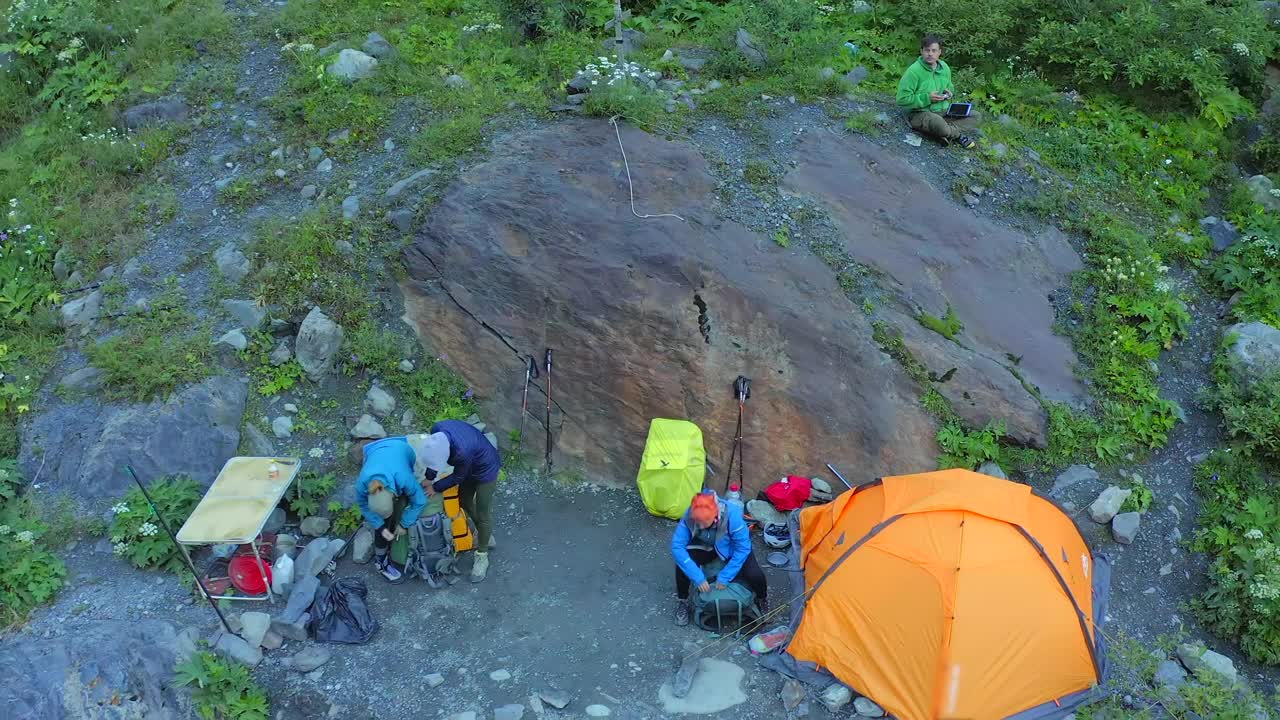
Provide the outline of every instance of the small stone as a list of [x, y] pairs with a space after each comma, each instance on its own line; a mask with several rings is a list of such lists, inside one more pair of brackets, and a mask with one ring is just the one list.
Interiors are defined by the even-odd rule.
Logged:
[[[245, 425], [242, 432], [242, 440], [249, 454], [253, 456], [262, 457], [275, 456], [275, 450], [271, 442], [261, 430], [255, 425], [250, 423]], [[280, 525], [283, 526], [283, 518]]]
[[394, 411], [396, 404], [395, 398], [379, 386], [375, 385], [368, 390], [365, 398], [364, 405], [365, 409], [378, 418], [384, 418]]
[[262, 653], [259, 647], [250, 644], [240, 637], [228, 634], [219, 630], [212, 645], [213, 650], [218, 654], [241, 663], [250, 667], [255, 667], [262, 661]]
[[361, 47], [364, 53], [380, 60], [386, 60], [394, 57], [397, 53], [396, 49], [384, 38], [378, 32], [370, 32], [366, 40]]
[[863, 697], [859, 697], [854, 702], [855, 710], [860, 717], [879, 718], [885, 715], [884, 710], [870, 699]]
[[556, 689], [545, 689], [537, 691], [540, 699], [558, 710], [562, 710], [568, 706], [572, 700], [572, 696], [567, 691]]
[[97, 367], [87, 366], [70, 373], [59, 381], [58, 388], [65, 392], [72, 392], [91, 393], [100, 389], [103, 383], [103, 371]]
[[330, 528], [331, 522], [327, 517], [319, 516], [311, 516], [302, 520], [299, 526], [301, 532], [310, 537], [320, 537], [326, 534]]
[[1197, 672], [1199, 668], [1203, 667], [1220, 675], [1233, 684], [1237, 679], [1238, 674], [1231, 659], [1214, 651], [1210, 650], [1198, 645], [1184, 644], [1179, 647], [1177, 652], [1179, 659], [1187, 670], [1193, 673]]
[[578, 94], [571, 94], [566, 97], [566, 102], [572, 105], [580, 105], [586, 102], [588, 95], [585, 93], [580, 93]]
[[399, 368], [402, 372], [409, 373], [413, 372], [414, 369], [414, 365], [412, 361], [407, 359], [405, 359], [399, 362]]
[[248, 341], [243, 332], [240, 328], [235, 328], [222, 335], [212, 344], [217, 345], [224, 345], [232, 348], [237, 351], [242, 351], [246, 349], [248, 345]]
[[434, 688], [444, 684], [445, 679], [441, 673], [431, 673], [425, 676], [425, 681], [430, 688]]
[[587, 716], [597, 718], [607, 717], [611, 716], [611, 710], [607, 706], [599, 704], [593, 704], [588, 706], [583, 710]]
[[484, 433], [485, 438], [489, 441], [494, 448], [498, 448], [498, 442], [497, 438], [495, 434], [491, 432]]
[[509, 671], [505, 669], [500, 669], [491, 672], [489, 675], [490, 679], [499, 682], [505, 681], [511, 678], [511, 675]]
[[319, 162], [324, 156], [324, 151], [319, 147], [314, 146], [308, 149], [308, 159], [312, 162]]
[[1200, 219], [1199, 224], [1202, 229], [1211, 239], [1215, 250], [1220, 252], [1225, 250], [1235, 243], [1239, 237], [1239, 233], [1233, 224], [1213, 216]]
[[351, 131], [348, 127], [331, 132], [326, 138], [326, 143], [330, 145], [336, 145], [343, 144], [349, 141], [351, 136]]
[[1114, 538], [1118, 543], [1125, 544], [1131, 544], [1135, 538], [1141, 523], [1141, 514], [1136, 512], [1128, 512], [1115, 515], [1112, 521], [1112, 533]]
[[703, 69], [707, 62], [706, 58], [688, 57], [683, 56], [679, 58], [680, 65], [686, 70], [692, 73], [698, 73]]
[[309, 673], [319, 668], [330, 660], [331, 654], [329, 650], [321, 646], [312, 646], [303, 649], [289, 659], [289, 665], [296, 671], [303, 673]]
[[416, 419], [416, 415], [411, 407], [410, 409], [405, 410], [401, 417], [401, 423], [403, 427], [408, 428], [414, 426]]
[[312, 308], [302, 323], [297, 334], [294, 345], [295, 356], [311, 381], [318, 381], [333, 370], [336, 353], [342, 344], [344, 333], [342, 327], [327, 317], [317, 305]]
[[235, 245], [228, 243], [220, 247], [214, 254], [215, 263], [220, 273], [232, 284], [237, 284], [251, 271], [251, 264], [249, 260]]
[[389, 138], [384, 141], [384, 150], [388, 152], [393, 152], [396, 148], [396, 144]]
[[283, 407], [286, 412], [293, 413], [298, 413], [298, 406], [293, 403], [285, 403]]
[[465, 78], [457, 74], [450, 74], [444, 81], [444, 85], [447, 87], [457, 89], [463, 89], [470, 86], [470, 82]]
[[990, 147], [992, 154], [998, 158], [1002, 158], [1006, 156], [1008, 152], [1008, 146], [1003, 143], [998, 143]]
[[714, 91], [722, 88], [723, 84], [720, 80], [713, 79], [708, 81], [704, 89], [708, 92]]
[[258, 306], [253, 300], [237, 300], [229, 299], [220, 301], [221, 307], [244, 328], [255, 330], [259, 329], [266, 318], [266, 310]]
[[509, 704], [495, 708], [494, 713], [493, 720], [522, 720], [525, 708], [520, 704]]
[[743, 28], [739, 28], [736, 33], [735, 38], [735, 43], [742, 56], [751, 64], [758, 67], [763, 66], [766, 62], [767, 58], [765, 53], [756, 40]]
[[[309, 613], [304, 612], [298, 620], [287, 621], [277, 618], [272, 621], [271, 630], [290, 640], [299, 641], [304, 641], [308, 638], [307, 627], [310, 617]], [[290, 592], [290, 600], [296, 594], [297, 586]]]
[[308, 673], [305, 673], [305, 677], [312, 682], [318, 682], [322, 679], [325, 671], [321, 668]]
[[1132, 490], [1111, 486], [1104, 490], [1094, 502], [1089, 506], [1089, 513], [1094, 522], [1102, 524], [1108, 523], [1116, 516], [1124, 502], [1130, 495]]
[[284, 638], [279, 634], [273, 631], [269, 630], [264, 636], [261, 645], [262, 648], [268, 650], [276, 650], [283, 646], [284, 642]]
[[986, 475], [1004, 480], [1009, 480], [1006, 474], [1003, 470], [996, 462], [988, 462], [984, 463], [978, 468], [977, 472]]
[[1072, 465], [1058, 475], [1049, 493], [1052, 496], [1057, 496], [1067, 489], [1082, 482], [1092, 482], [1100, 479], [1098, 473], [1087, 465]]
[[965, 204], [970, 208], [974, 208], [978, 206], [980, 202], [979, 198], [971, 194], [966, 193], [963, 197]]
[[353, 195], [345, 198], [341, 205], [343, 220], [352, 220], [359, 214], [359, 198]]
[[852, 691], [846, 686], [838, 682], [835, 682], [828, 686], [820, 693], [819, 698], [820, 702], [833, 714], [837, 713], [852, 701]]
[[1160, 576], [1166, 576], [1172, 574], [1173, 570], [1172, 563], [1168, 563], [1161, 566], [1159, 570]]
[[456, 713], [449, 716], [446, 720], [479, 720], [476, 711], [463, 711], [465, 712]]
[[851, 85], [857, 85], [869, 76], [869, 70], [860, 64], [849, 71], [849, 72], [844, 75], [844, 80]]
[[285, 178], [287, 173], [284, 169], [275, 169], [274, 174], [277, 178], [281, 179]]
[[283, 439], [291, 437], [293, 426], [293, 420], [287, 416], [279, 416], [272, 421], [271, 426], [273, 434], [278, 438]]
[[267, 613], [254, 611], [250, 611], [240, 614], [241, 629], [241, 635], [244, 640], [254, 647], [260, 646], [264, 637], [270, 628], [271, 618]]
[[282, 339], [269, 356], [269, 362], [274, 367], [278, 367], [288, 362], [292, 359], [292, 353], [287, 340]]
[[353, 439], [380, 439], [386, 437], [386, 432], [380, 424], [369, 414], [364, 414], [360, 418], [350, 434]]
[[343, 239], [337, 241], [335, 244], [335, 249], [341, 254], [348, 257], [355, 255], [355, 248], [348, 240]]
[[329, 158], [324, 158], [316, 167], [316, 172], [327, 173], [331, 171], [333, 167], [333, 161]]
[[300, 192], [300, 197], [303, 199], [309, 199], [314, 197], [317, 193], [317, 186], [312, 184], [304, 185]]
[[386, 197], [390, 199], [398, 196], [406, 189], [420, 180], [434, 175], [436, 171], [429, 169], [424, 169], [394, 183], [386, 192]]
[[819, 78], [822, 80], [829, 80], [835, 76], [836, 72], [833, 68], [829, 67], [823, 67], [819, 72]]

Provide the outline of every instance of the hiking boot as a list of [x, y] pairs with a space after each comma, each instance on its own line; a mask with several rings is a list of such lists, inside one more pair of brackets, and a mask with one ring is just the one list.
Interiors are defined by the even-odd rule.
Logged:
[[690, 613], [691, 613], [689, 601], [685, 599], [678, 599], [675, 611], [675, 624], [680, 627], [687, 626], [690, 621]]
[[976, 146], [976, 142], [967, 136], [961, 135], [956, 140], [959, 146], [965, 149], [974, 149]]
[[477, 551], [474, 555], [474, 560], [470, 575], [471, 583], [477, 583], [482, 582], [486, 576], [489, 564], [488, 552]]
[[403, 573], [392, 563], [386, 554], [376, 558], [376, 566], [385, 579], [392, 583], [399, 583], [403, 578]]

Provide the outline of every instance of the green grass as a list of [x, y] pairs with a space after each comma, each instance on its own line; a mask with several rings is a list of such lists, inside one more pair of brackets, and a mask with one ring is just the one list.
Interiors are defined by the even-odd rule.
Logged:
[[310, 303], [318, 305], [333, 319], [343, 325], [351, 325], [366, 318], [371, 308], [369, 281], [356, 263], [339, 251], [338, 242], [344, 240], [353, 244], [359, 253], [368, 247], [367, 227], [358, 225], [353, 230], [328, 218], [333, 208], [320, 208], [294, 220], [272, 219], [256, 230], [252, 251], [259, 261], [246, 281], [254, 295], [263, 305], [280, 306], [285, 316], [304, 315]]
[[923, 311], [918, 315], [918, 320], [922, 326], [950, 340], [954, 340], [957, 334], [963, 331], [964, 326], [949, 303], [943, 317], [939, 318]]

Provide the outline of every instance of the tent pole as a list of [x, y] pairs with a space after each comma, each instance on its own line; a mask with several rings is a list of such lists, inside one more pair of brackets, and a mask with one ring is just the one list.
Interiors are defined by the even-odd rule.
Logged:
[[184, 560], [202, 594], [207, 600], [221, 622], [227, 633], [239, 637], [231, 628], [217, 604], [211, 596], [200, 578], [199, 574], [185, 549], [177, 540], [175, 535], [156, 507], [151, 497], [131, 466], [126, 464], [125, 468], [139, 488], [154, 514]]

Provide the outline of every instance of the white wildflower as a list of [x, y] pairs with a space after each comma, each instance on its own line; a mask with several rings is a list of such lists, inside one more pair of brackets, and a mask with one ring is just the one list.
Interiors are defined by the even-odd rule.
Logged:
[[119, 555], [123, 555], [127, 551], [128, 547], [126, 543], [122, 542], [118, 542], [113, 545], [113, 550], [114, 554]]
[[9, 525], [0, 525], [0, 536], [4, 536], [9, 534], [12, 530]]
[[1263, 538], [1263, 534], [1261, 530], [1256, 528], [1251, 528], [1244, 533], [1245, 538], [1254, 540]]
[[313, 458], [320, 458], [324, 456], [324, 452], [323, 448], [318, 447], [314, 447], [309, 450], [309, 456]]
[[1246, 44], [1242, 42], [1235, 42], [1232, 46], [1233, 51], [1238, 55], [1243, 56], [1247, 56], [1250, 54], [1250, 50]]
[[122, 502], [112, 506], [111, 510], [113, 514], [122, 514], [128, 512], [130, 508], [127, 503]]
[[158, 531], [158, 528], [153, 524], [149, 522], [144, 522], [139, 529], [139, 534], [150, 537], [155, 535]]
[[29, 530], [24, 530], [17, 533], [15, 537], [20, 543], [27, 544], [32, 544], [34, 541], [34, 533]]

